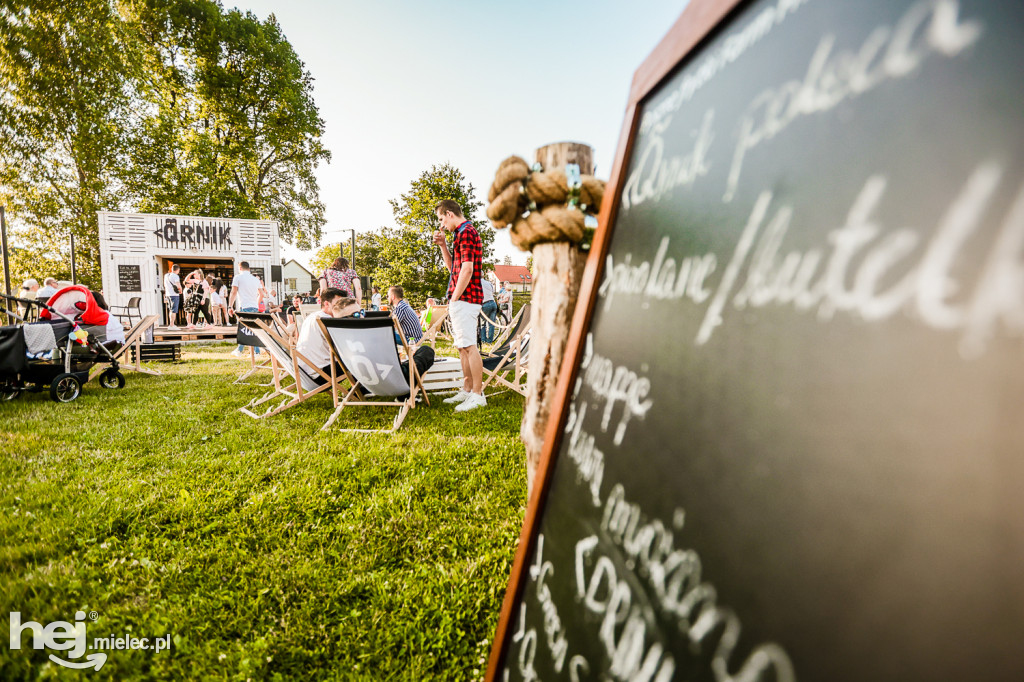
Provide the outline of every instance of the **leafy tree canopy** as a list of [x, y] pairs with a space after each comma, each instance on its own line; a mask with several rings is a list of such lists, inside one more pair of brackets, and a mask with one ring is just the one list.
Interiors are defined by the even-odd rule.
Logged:
[[461, 171], [449, 164], [433, 166], [411, 182], [410, 191], [389, 202], [397, 225], [395, 230], [385, 231], [381, 251], [382, 271], [380, 280], [388, 285], [401, 284], [412, 301], [418, 305], [428, 296], [444, 296], [447, 290], [448, 274], [438, 247], [432, 243], [433, 234], [439, 227], [434, 209], [441, 200], [450, 199], [459, 203], [465, 217], [473, 223], [482, 238], [484, 262], [489, 262], [493, 253], [494, 230], [481, 215], [482, 202], [477, 201], [473, 185], [467, 181]]
[[[305, 249], [320, 240], [324, 209], [313, 171], [331, 157], [321, 141], [324, 126], [312, 97], [312, 79], [273, 16], [262, 22], [251, 13], [225, 9], [213, 0], [0, 0], [0, 202], [7, 206], [9, 219], [22, 229], [17, 245], [68, 261], [70, 236], [75, 234], [79, 276], [86, 284], [99, 285], [97, 210], [138, 211], [278, 220], [282, 238]], [[14, 271], [14, 278], [51, 273], [35, 271]], [[33, 260], [18, 258], [21, 268]]]
[[[116, 209], [126, 198], [118, 172], [126, 156], [125, 131], [132, 126], [132, 84], [140, 72], [132, 50], [133, 40], [108, 0], [48, 1], [28, 4], [6, 0], [0, 3], [0, 202], [6, 206], [8, 220], [33, 230], [24, 246], [69, 261], [70, 236], [77, 236], [76, 254], [80, 279], [88, 283], [99, 283], [98, 232], [96, 211]], [[50, 275], [42, 272], [14, 271], [12, 279]], [[18, 258], [20, 268], [34, 260]]]

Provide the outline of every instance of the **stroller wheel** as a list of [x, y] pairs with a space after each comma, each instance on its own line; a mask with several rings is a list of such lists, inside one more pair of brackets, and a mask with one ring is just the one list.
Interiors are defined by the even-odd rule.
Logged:
[[125, 377], [117, 369], [109, 368], [100, 374], [99, 378], [99, 382], [102, 387], [106, 389], [120, 389], [124, 387], [125, 383]]
[[106, 389], [120, 389], [124, 387], [125, 383], [125, 377], [117, 370], [113, 368], [109, 368], [100, 374], [99, 378], [99, 382], [102, 387]]
[[54, 401], [66, 403], [74, 401], [79, 395], [81, 391], [81, 384], [78, 378], [72, 373], [62, 373], [55, 378], [51, 384], [50, 389], [50, 396]]

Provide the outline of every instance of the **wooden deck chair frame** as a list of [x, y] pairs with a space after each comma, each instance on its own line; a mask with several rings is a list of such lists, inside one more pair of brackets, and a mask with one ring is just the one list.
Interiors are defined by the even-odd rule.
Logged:
[[[526, 304], [520, 310], [503, 334], [495, 343], [492, 353], [482, 358], [484, 365], [483, 371], [484, 379], [482, 386], [484, 391], [492, 384], [500, 385], [526, 396], [526, 374], [528, 358], [529, 335], [532, 321], [530, 304]], [[498, 360], [493, 369], [488, 369], [486, 365], [497, 356]]]
[[[483, 358], [484, 367], [483, 372], [485, 379], [482, 385], [484, 392], [491, 384], [500, 385], [517, 392], [525, 397], [527, 391], [526, 378], [528, 363], [528, 351], [530, 339], [529, 327], [523, 333], [511, 339], [508, 343], [507, 351], [500, 356], [492, 355]], [[488, 369], [487, 364], [489, 360], [495, 357], [499, 358], [493, 369]]]
[[449, 309], [447, 305], [436, 305], [431, 307], [432, 315], [432, 319], [430, 324], [424, 332], [422, 337], [417, 345], [429, 344], [433, 348], [436, 343], [436, 336], [441, 330], [445, 320], [447, 319]]
[[[248, 346], [250, 366], [239, 375], [233, 382], [233, 384], [243, 384], [252, 375], [258, 371], [265, 369], [274, 370], [272, 356], [268, 353], [260, 353], [265, 357], [258, 359], [253, 346]], [[260, 386], [269, 386], [273, 384], [272, 380], [266, 383], [254, 384]]]
[[523, 333], [521, 328], [527, 328], [531, 321], [532, 308], [530, 302], [523, 305], [506, 327], [502, 329], [498, 336], [492, 344], [492, 348], [499, 349], [507, 343], [512, 338]]
[[[343, 432], [382, 433], [393, 433], [401, 426], [410, 410], [415, 407], [419, 393], [429, 407], [429, 399], [422, 387], [422, 379], [413, 360], [413, 348], [409, 346], [396, 319], [392, 316], [374, 316], [365, 318], [321, 318], [317, 320], [328, 338], [334, 363], [342, 366], [352, 382], [352, 387], [342, 396], [336, 385], [333, 392], [335, 410], [325, 423], [321, 430], [329, 428], [344, 409], [354, 407], [394, 407], [399, 409], [390, 429], [338, 429]], [[402, 375], [406, 381], [406, 386], [396, 386], [386, 397], [398, 396], [407, 387], [408, 398], [401, 400], [368, 400], [360, 388], [372, 390], [380, 384], [381, 377], [378, 370], [398, 369], [400, 362], [398, 350], [399, 342], [394, 341], [396, 331], [408, 362], [408, 376]], [[338, 346], [346, 332], [355, 334], [383, 329], [389, 337], [375, 339], [372, 346], [377, 360], [387, 359], [391, 364], [380, 366], [367, 355], [360, 354], [367, 347], [362, 342], [351, 339], [344, 339], [345, 347]], [[376, 336], [383, 337], [381, 331], [376, 331]]]
[[[295, 344], [277, 329], [270, 314], [238, 312], [238, 319], [259, 338], [271, 358], [274, 389], [258, 399], [254, 399], [238, 410], [254, 419], [263, 419], [273, 416], [302, 402], [319, 393], [329, 390], [335, 390], [338, 379], [332, 370], [330, 376], [295, 349]], [[250, 409], [284, 396], [281, 403], [261, 414], [255, 413]], [[315, 376], [323, 377], [325, 383], [317, 385]], [[300, 361], [314, 370], [307, 370]]]
[[[119, 359], [125, 355], [130, 347], [135, 346], [135, 359], [133, 364], [120, 364], [120, 368], [153, 375], [162, 375], [160, 371], [145, 368], [141, 366], [141, 347], [145, 332], [156, 325], [158, 319], [157, 315], [150, 315], [143, 318], [126, 333], [125, 341], [119, 349], [112, 353], [114, 359]], [[90, 381], [107, 368], [102, 364], [97, 364], [90, 371], [89, 377]]]

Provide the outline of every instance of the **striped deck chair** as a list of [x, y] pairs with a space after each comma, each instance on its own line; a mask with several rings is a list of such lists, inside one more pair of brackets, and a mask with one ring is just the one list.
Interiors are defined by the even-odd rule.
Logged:
[[[271, 314], [237, 312], [238, 320], [255, 334], [271, 357], [274, 389], [258, 399], [254, 399], [239, 411], [256, 419], [268, 418], [296, 405], [319, 393], [329, 390], [337, 390], [336, 386], [344, 377], [338, 377], [334, 371], [329, 375], [295, 350], [294, 341], [286, 337], [276, 325]], [[282, 396], [283, 400], [276, 408], [271, 406], [263, 414], [255, 414], [251, 409]], [[318, 376], [325, 383], [317, 383]]]
[[413, 351], [402, 336], [400, 344], [409, 360], [407, 373], [403, 373], [395, 337], [396, 330], [401, 337], [401, 329], [391, 315], [360, 318], [320, 318], [319, 322], [328, 338], [334, 360], [340, 363], [355, 381], [343, 397], [337, 388], [333, 391], [335, 410], [321, 429], [329, 428], [343, 410], [355, 407], [393, 407], [399, 410], [390, 429], [340, 429], [351, 432], [377, 432], [390, 433], [399, 429], [409, 411], [415, 407], [417, 398], [420, 393], [429, 407], [429, 400], [422, 388], [422, 380], [412, 359]]

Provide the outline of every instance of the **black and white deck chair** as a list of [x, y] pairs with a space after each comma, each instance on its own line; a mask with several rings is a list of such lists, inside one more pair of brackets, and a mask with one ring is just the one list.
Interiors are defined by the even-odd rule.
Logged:
[[526, 375], [529, 347], [531, 320], [531, 309], [528, 303], [519, 312], [504, 334], [496, 341], [495, 348], [491, 353], [482, 357], [484, 379], [482, 387], [485, 391], [491, 384], [500, 385], [526, 396]]
[[484, 380], [482, 386], [484, 392], [490, 386], [496, 386], [500, 385], [517, 392], [525, 396], [527, 391], [526, 379], [530, 339], [530, 334], [528, 329], [522, 334], [511, 339], [495, 352], [482, 357]]
[[[293, 341], [279, 329], [270, 314], [238, 312], [238, 320], [260, 340], [270, 357], [273, 374], [273, 390], [258, 399], [254, 399], [239, 411], [256, 419], [270, 417], [298, 404], [319, 393], [334, 388], [338, 380], [333, 371], [330, 375], [318, 368], [295, 349]], [[282, 396], [282, 402], [276, 407], [271, 406], [263, 414], [255, 414], [251, 409]], [[323, 383], [317, 383], [317, 377], [323, 379]]]
[[[238, 384], [245, 383], [249, 377], [261, 370], [267, 370], [274, 371], [272, 356], [268, 353], [256, 353], [257, 348], [263, 348], [263, 343], [255, 335], [249, 327], [242, 323], [241, 318], [236, 316], [236, 340], [238, 344], [248, 348], [249, 367], [240, 374], [233, 383]], [[259, 315], [259, 319], [263, 320], [272, 326], [280, 335], [285, 336], [284, 327], [274, 315], [261, 313], [243, 313], [247, 315]], [[256, 385], [263, 386], [273, 385], [273, 380]]]
[[505, 327], [495, 324], [496, 329], [501, 330], [495, 339], [492, 348], [491, 354], [497, 353], [498, 349], [502, 348], [512, 339], [520, 335], [530, 327], [532, 307], [530, 302], [522, 306], [517, 314]]
[[[356, 407], [395, 407], [398, 411], [390, 429], [341, 429], [352, 432], [394, 432], [401, 426], [409, 411], [416, 406], [417, 396], [421, 394], [429, 407], [429, 400], [422, 388], [422, 380], [413, 361], [413, 351], [407, 343], [395, 319], [389, 315], [360, 318], [321, 318], [319, 322], [327, 335], [333, 358], [345, 368], [347, 374], [356, 381], [343, 397], [336, 387], [334, 391], [335, 410], [322, 428], [330, 427], [344, 409]], [[399, 342], [408, 360], [408, 371], [403, 373], [398, 350]], [[396, 330], [402, 340], [396, 343]]]

